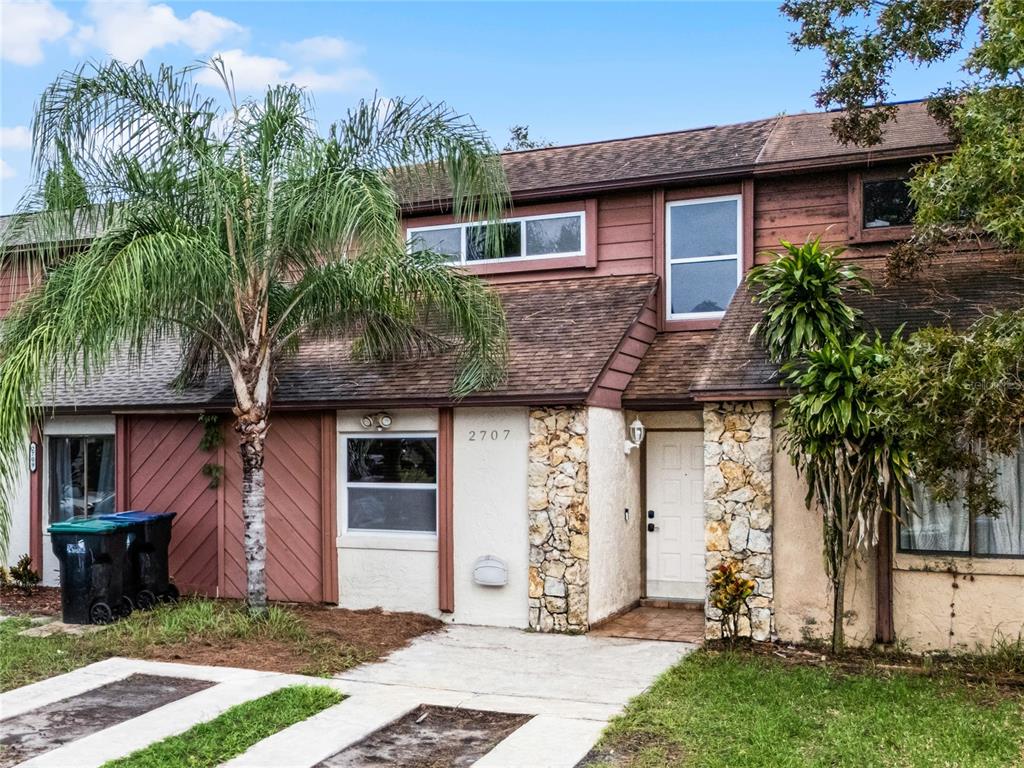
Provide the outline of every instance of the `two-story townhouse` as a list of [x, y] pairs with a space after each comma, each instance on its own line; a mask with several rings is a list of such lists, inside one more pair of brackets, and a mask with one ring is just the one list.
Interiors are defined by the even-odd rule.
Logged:
[[[750, 631], [757, 638], [795, 640], [829, 633], [829, 589], [821, 565], [820, 526], [781, 448], [774, 423], [785, 393], [749, 332], [759, 313], [742, 285], [744, 273], [785, 240], [821, 235], [876, 274], [891, 246], [910, 233], [905, 178], [911, 163], [950, 150], [947, 138], [918, 102], [902, 105], [882, 144], [869, 150], [836, 144], [830, 132], [833, 115], [821, 113], [502, 155], [514, 203], [503, 224], [504, 255], [485, 259], [478, 222], [455, 222], [446, 211], [444, 189], [409, 192], [402, 209], [408, 237], [450, 254], [455, 265], [486, 277], [501, 295], [510, 324], [510, 364], [504, 385], [455, 402], [448, 396], [453, 362], [444, 358], [368, 366], [350, 360], [347, 340], [307, 346], [280, 370], [267, 463], [268, 577], [271, 598], [430, 613], [451, 621], [559, 631], [584, 631], [646, 598], [704, 603], [707, 572], [725, 558], [739, 559], [758, 585], [750, 604]], [[54, 386], [52, 416], [33, 434], [10, 552], [30, 552], [50, 584], [56, 574], [45, 525], [72, 512], [143, 507], [176, 511], [171, 567], [182, 589], [238, 597], [244, 590], [238, 457], [231, 444], [201, 452], [202, 413], [228, 415], [229, 391], [216, 377], [197, 389], [171, 390], [178, 350], [155, 347], [140, 366], [121, 361], [87, 384]], [[883, 536], [881, 555], [856, 564], [847, 598], [849, 635], [856, 643], [899, 638], [918, 649], [983, 644], [1024, 629], [1024, 472], [1018, 459], [1004, 468], [1008, 512], [997, 522], [967, 519], [961, 510], [936, 508]], [[867, 322], [884, 330], [935, 323], [965, 325], [990, 308], [1021, 306], [1024, 278], [1013, 258], [980, 248], [942, 256], [923, 274], [858, 299]], [[716, 615], [708, 609], [707, 635], [721, 634]], [[209, 465], [224, 467], [220, 483], [211, 483]], [[951, 581], [962, 586], [950, 611]]]

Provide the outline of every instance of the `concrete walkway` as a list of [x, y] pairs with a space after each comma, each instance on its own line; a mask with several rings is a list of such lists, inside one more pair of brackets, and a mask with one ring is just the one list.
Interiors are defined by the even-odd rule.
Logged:
[[533, 717], [474, 764], [483, 768], [569, 768], [585, 756], [607, 723], [632, 697], [642, 692], [657, 676], [695, 647], [687, 644], [588, 636], [539, 635], [508, 629], [455, 626], [419, 638], [381, 663], [364, 665], [330, 680], [238, 669], [120, 659], [112, 659], [0, 695], [0, 718], [9, 718], [137, 673], [212, 681], [214, 686], [36, 757], [23, 765], [91, 768], [210, 719], [231, 706], [291, 684], [328, 684], [349, 696], [343, 702], [264, 740], [227, 764], [233, 768], [309, 768], [423, 704], [525, 714]]
[[434, 634], [423, 636], [380, 663], [364, 665], [337, 676], [342, 689], [353, 697], [322, 715], [271, 737], [227, 765], [233, 768], [265, 766], [311, 766], [422, 703], [534, 715], [531, 719], [475, 764], [481, 768], [571, 768], [588, 753], [609, 719], [620, 712], [628, 700], [644, 691], [660, 674], [696, 647], [690, 644], [588, 636], [541, 635], [517, 630], [456, 625]]

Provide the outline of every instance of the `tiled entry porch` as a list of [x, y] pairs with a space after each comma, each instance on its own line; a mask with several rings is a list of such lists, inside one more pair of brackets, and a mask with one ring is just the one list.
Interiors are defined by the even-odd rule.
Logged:
[[641, 606], [613, 619], [591, 631], [591, 635], [610, 637], [677, 642], [700, 644], [704, 639], [704, 615], [701, 607], [651, 607]]

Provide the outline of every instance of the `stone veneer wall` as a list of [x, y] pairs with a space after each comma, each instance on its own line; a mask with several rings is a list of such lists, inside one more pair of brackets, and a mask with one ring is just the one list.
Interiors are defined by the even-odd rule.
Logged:
[[[762, 641], [775, 636], [772, 537], [773, 522], [772, 501], [772, 403], [768, 401], [706, 404], [704, 410], [706, 569], [708, 575], [725, 560], [741, 561], [743, 575], [756, 581], [756, 588], [748, 603], [750, 616], [741, 620], [740, 634]], [[717, 639], [722, 637], [721, 612], [706, 604], [706, 638]]]
[[529, 421], [528, 507], [529, 511], [529, 624], [531, 629], [544, 632], [584, 632], [588, 629], [589, 533], [587, 414], [585, 408], [532, 408]]

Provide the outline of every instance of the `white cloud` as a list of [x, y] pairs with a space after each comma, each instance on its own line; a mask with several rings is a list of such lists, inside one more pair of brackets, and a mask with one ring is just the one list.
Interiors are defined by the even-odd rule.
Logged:
[[[236, 89], [240, 92], [262, 91], [269, 85], [291, 82], [317, 92], [340, 91], [353, 91], [371, 87], [375, 80], [371, 72], [361, 67], [342, 67], [326, 72], [320, 72], [308, 67], [298, 68], [281, 58], [249, 54], [240, 49], [231, 49], [216, 54], [222, 58], [226, 67], [233, 75]], [[201, 83], [212, 86], [220, 86], [220, 79], [213, 71], [203, 70], [196, 75]]]
[[[263, 89], [269, 84], [281, 83], [291, 66], [287, 61], [278, 58], [247, 54], [242, 49], [231, 49], [214, 54], [222, 59], [226, 68], [232, 76], [237, 90], [243, 92]], [[203, 69], [197, 73], [196, 78], [201, 83], [216, 87], [221, 85], [220, 77], [211, 69]]]
[[44, 58], [42, 44], [59, 40], [71, 31], [72, 23], [67, 15], [53, 6], [48, 0], [41, 2], [12, 2], [5, 0], [0, 6], [0, 58], [20, 65], [29, 66], [40, 63]]
[[91, 0], [85, 12], [91, 23], [81, 27], [77, 36], [78, 43], [97, 47], [110, 56], [131, 63], [146, 56], [150, 51], [170, 45], [183, 45], [198, 53], [208, 51], [228, 37], [245, 33], [245, 28], [231, 20], [202, 10], [196, 10], [186, 17], [179, 18], [170, 6], [163, 4], [151, 4], [145, 0], [119, 0], [112, 2]]
[[12, 127], [0, 127], [0, 150], [22, 150], [31, 148], [31, 132], [26, 126], [14, 126]]
[[9, 179], [15, 177], [17, 174], [13, 168], [8, 163], [2, 159], [0, 159], [0, 179]]
[[309, 61], [319, 61], [343, 59], [352, 57], [361, 53], [362, 48], [340, 37], [324, 36], [313, 36], [294, 43], [286, 43], [282, 45], [282, 49], [293, 57]]

